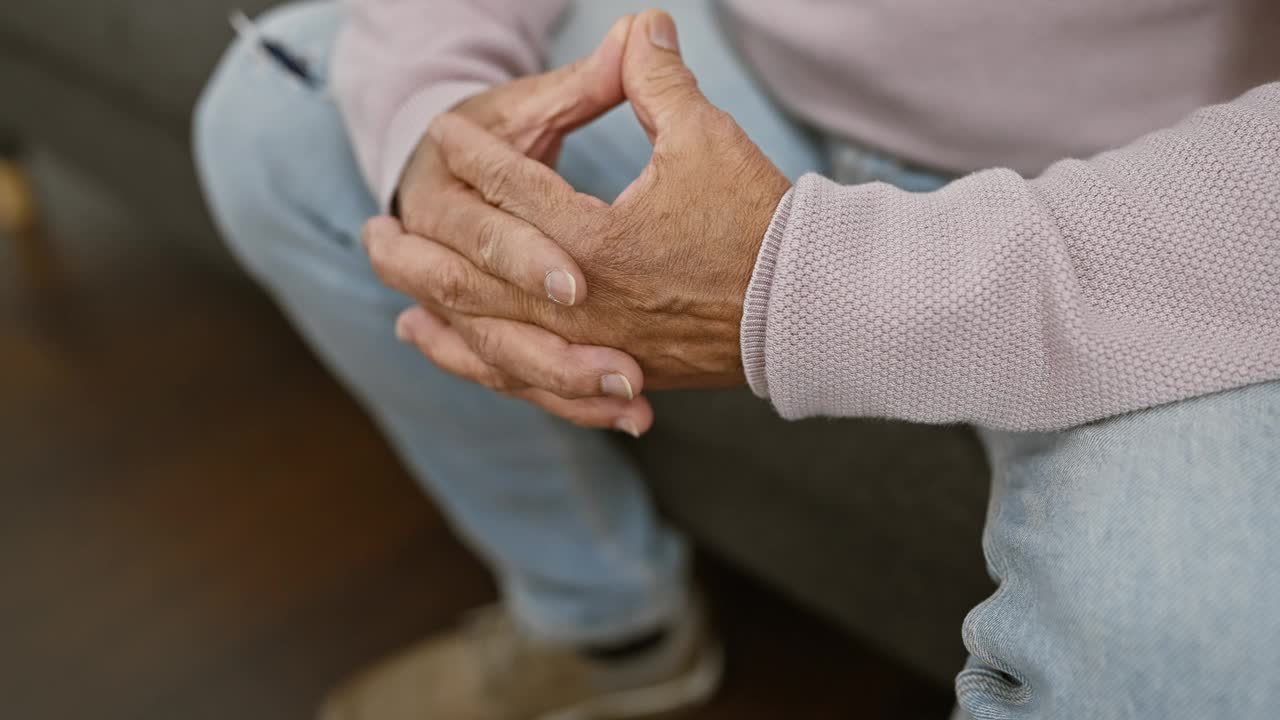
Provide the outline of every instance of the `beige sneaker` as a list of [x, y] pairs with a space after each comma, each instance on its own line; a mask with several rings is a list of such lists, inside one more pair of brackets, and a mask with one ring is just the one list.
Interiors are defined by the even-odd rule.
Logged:
[[320, 720], [627, 720], [664, 715], [699, 704], [715, 694], [722, 672], [722, 652], [710, 635], [702, 610], [691, 610], [654, 648], [644, 650], [638, 657], [604, 661], [590, 659], [571, 648], [540, 641], [522, 632], [500, 606], [477, 611], [461, 628], [433, 638], [371, 668], [336, 690], [322, 708]]

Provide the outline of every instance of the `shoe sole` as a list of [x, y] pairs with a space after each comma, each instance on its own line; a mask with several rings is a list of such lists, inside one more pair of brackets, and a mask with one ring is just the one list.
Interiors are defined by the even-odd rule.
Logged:
[[597, 697], [579, 705], [539, 716], [534, 720], [635, 720], [656, 718], [692, 708], [709, 700], [718, 689], [723, 675], [724, 657], [722, 648], [717, 646], [703, 654], [693, 668], [678, 677], [653, 685]]

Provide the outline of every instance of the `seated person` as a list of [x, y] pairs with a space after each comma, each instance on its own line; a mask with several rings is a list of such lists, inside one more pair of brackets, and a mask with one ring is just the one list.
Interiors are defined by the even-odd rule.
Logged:
[[1020, 4], [918, 0], [893, 4], [665, 3], [672, 16], [628, 3], [539, 0], [298, 2], [268, 15], [262, 28], [312, 61], [308, 81], [243, 41], [231, 47], [196, 113], [197, 164], [227, 241], [337, 376], [361, 399], [410, 468], [499, 577], [504, 602], [469, 624], [376, 667], [333, 694], [325, 717], [359, 720], [500, 720], [649, 717], [707, 698], [719, 678], [719, 652], [689, 584], [685, 541], [655, 514], [639, 472], [599, 426], [641, 436], [654, 420], [643, 389], [748, 384], [786, 417], [871, 416], [977, 425], [995, 471], [984, 551], [1000, 589], [968, 617], [963, 632], [972, 659], [956, 680], [961, 711], [975, 717], [1272, 718], [1280, 708], [1280, 614], [1276, 614], [1280, 438], [1280, 104], [1278, 10], [1261, 3], [1190, 0], [1176, 13], [1163, 1]]

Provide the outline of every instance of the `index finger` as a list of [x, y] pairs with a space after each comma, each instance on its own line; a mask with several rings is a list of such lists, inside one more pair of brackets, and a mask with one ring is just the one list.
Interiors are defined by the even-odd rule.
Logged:
[[572, 305], [582, 302], [586, 294], [586, 279], [574, 259], [553, 240], [531, 224], [485, 202], [483, 198], [450, 175], [434, 143], [428, 142], [419, 149], [447, 180], [433, 182], [426, 187], [418, 186], [413, 197], [403, 204], [403, 223], [409, 231], [421, 234], [457, 251], [482, 270], [505, 280], [537, 296], [544, 296], [559, 304]]

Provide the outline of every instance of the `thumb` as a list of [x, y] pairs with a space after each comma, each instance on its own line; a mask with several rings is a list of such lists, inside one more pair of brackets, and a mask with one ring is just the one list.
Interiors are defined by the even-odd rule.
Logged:
[[697, 80], [684, 62], [680, 53], [675, 23], [668, 13], [658, 10], [647, 10], [639, 15], [631, 25], [622, 65], [622, 85], [637, 117], [652, 141], [682, 115], [708, 102], [697, 87]]

